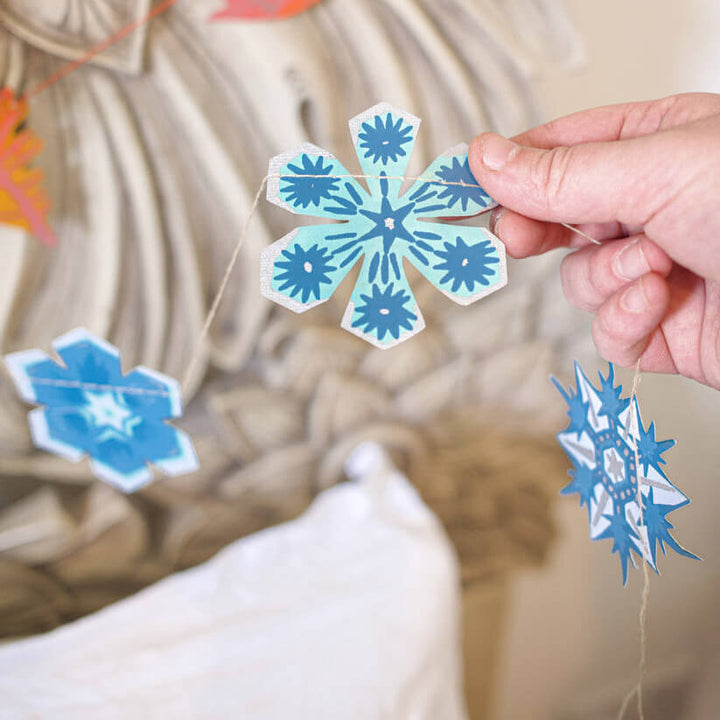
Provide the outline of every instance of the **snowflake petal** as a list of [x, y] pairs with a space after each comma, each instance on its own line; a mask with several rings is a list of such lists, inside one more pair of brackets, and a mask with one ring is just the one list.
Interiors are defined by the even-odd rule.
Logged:
[[[449, 298], [462, 305], [468, 305], [492, 293], [505, 286], [507, 282], [507, 275], [504, 249], [500, 240], [483, 228], [465, 227], [461, 226], [448, 228], [441, 227], [438, 234], [442, 233], [432, 252], [423, 253], [429, 258], [427, 263], [422, 262], [417, 253], [409, 254], [408, 258], [427, 279]], [[437, 226], [433, 224], [428, 232], [433, 232]]]
[[366, 259], [361, 269], [360, 274], [342, 323], [342, 327], [380, 348], [385, 349], [396, 345], [424, 329], [425, 323], [416, 301], [405, 276], [402, 272], [399, 278], [391, 272], [388, 281], [384, 282], [381, 276], [376, 275], [374, 281], [370, 280], [371, 259]]
[[420, 179], [416, 180], [406, 194], [407, 199], [418, 202], [413, 212], [419, 217], [469, 217], [492, 209], [498, 205], [482, 188], [477, 182], [470, 169], [467, 152], [467, 145], [461, 144], [440, 155], [421, 175]]
[[360, 257], [363, 247], [357, 240], [357, 233], [346, 230], [343, 225], [323, 225], [319, 226], [305, 226], [298, 228], [266, 248], [261, 256], [261, 266], [266, 269], [261, 275], [261, 292], [267, 297], [298, 313], [304, 312], [328, 300]]
[[290, 152], [279, 155], [270, 160], [268, 174], [267, 199], [277, 205], [296, 214], [328, 218], [338, 220], [346, 220], [355, 216], [367, 199], [367, 193], [342, 164], [331, 154], [311, 144], [307, 143]]
[[376, 195], [380, 194], [379, 176], [384, 175], [392, 179], [393, 189], [396, 197], [403, 182], [395, 178], [404, 178], [420, 123], [418, 118], [410, 114], [399, 110], [386, 103], [380, 103], [351, 119], [349, 123], [351, 133], [363, 174], [367, 176], [366, 181], [371, 194]]

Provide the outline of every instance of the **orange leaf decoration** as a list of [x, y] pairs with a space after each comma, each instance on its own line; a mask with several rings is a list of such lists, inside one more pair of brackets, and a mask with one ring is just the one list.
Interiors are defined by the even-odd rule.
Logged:
[[28, 168], [27, 164], [39, 154], [43, 146], [42, 141], [29, 130], [17, 130], [27, 116], [28, 110], [26, 101], [22, 99], [16, 100], [11, 90], [3, 87], [0, 91], [0, 223], [21, 227], [48, 245], [56, 243], [56, 238], [46, 219], [50, 204], [42, 185], [43, 177], [42, 170]]
[[227, 7], [211, 17], [211, 20], [256, 19], [276, 19], [289, 17], [300, 13], [320, 1], [318, 0], [225, 0]]

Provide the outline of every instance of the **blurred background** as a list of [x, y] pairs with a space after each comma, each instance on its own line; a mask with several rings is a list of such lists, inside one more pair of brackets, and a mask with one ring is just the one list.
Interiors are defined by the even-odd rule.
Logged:
[[[117, 666], [101, 667], [118, 682], [115, 716], [92, 705], [93, 717], [153, 717], [155, 696], [127, 711], [138, 681], [126, 670], [144, 642], [180, 663], [179, 638], [197, 616], [172, 610], [179, 597], [201, 597], [207, 623], [278, 627], [293, 640], [230, 666], [233, 683], [268, 684], [277, 705], [242, 716], [330, 718], [463, 718], [459, 658], [463, 654], [465, 695], [470, 720], [564, 720], [613, 718], [638, 673], [641, 572], [633, 571], [626, 589], [608, 542], [590, 543], [586, 515], [573, 498], [558, 497], [568, 463], [553, 438], [564, 425], [563, 402], [547, 380], [551, 372], [567, 383], [577, 358], [591, 378], [604, 365], [591, 346], [589, 317], [566, 305], [558, 284], [560, 253], [509, 264], [509, 287], [472, 307], [459, 308], [415, 276], [410, 278], [429, 328], [389, 352], [374, 350], [338, 327], [353, 282], [344, 282], [334, 300], [299, 317], [258, 295], [259, 251], [304, 220], [262, 203], [195, 376], [183, 426], [195, 441], [202, 468], [194, 475], [158, 481], [129, 497], [95, 480], [85, 462], [75, 465], [33, 449], [23, 406], [5, 373], [0, 381], [0, 633], [6, 644], [0, 653], [6, 717], [84, 717], [71, 689], [92, 684], [91, 643], [116, 652]], [[720, 92], [720, 7], [712, 0], [606, 0], [324, 0], [303, 13], [282, 21], [207, 22], [225, 2], [180, 0], [175, 7], [32, 101], [28, 124], [46, 143], [37, 165], [44, 169], [59, 246], [49, 250], [17, 228], [0, 225], [0, 340], [2, 353], [36, 347], [49, 351], [52, 339], [81, 324], [121, 348], [126, 370], [141, 363], [180, 378], [270, 157], [308, 140], [331, 151], [355, 171], [346, 120], [382, 100], [423, 118], [410, 173], [419, 172], [441, 151], [490, 128], [510, 135], [538, 122], [587, 107], [697, 90]], [[678, 440], [667, 456], [669, 477], [695, 502], [671, 516], [679, 542], [704, 558], [702, 564], [669, 554], [651, 583], [646, 717], [709, 720], [720, 712], [715, 686], [720, 668], [715, 445], [720, 406], [719, 394], [675, 377], [644, 376], [638, 393], [646, 422], [655, 419], [658, 437]], [[334, 506], [335, 524], [321, 522], [315, 503], [329, 490], [351, 485], [343, 468], [354, 448], [364, 440], [380, 442], [445, 530], [429, 523], [364, 546], [357, 536], [351, 554], [318, 560], [296, 535], [271, 556], [273, 564], [327, 574], [246, 590], [261, 573], [263, 543], [314, 524], [319, 543], [334, 536], [354, 501]], [[4, 83], [19, 94], [147, 9], [144, 1], [67, 0], [56, 5], [0, 0], [0, 66]], [[309, 686], [344, 688], [344, 714], [307, 710], [268, 669], [333, 633], [319, 625], [305, 636], [296, 632], [306, 607], [289, 602], [303, 587], [322, 610], [319, 621], [337, 616], [357, 625], [358, 638], [330, 648], [333, 668], [308, 662]], [[176, 717], [239, 717], [238, 710], [208, 710], [202, 692], [233, 695], [214, 675], [190, 702], [172, 707]], [[373, 632], [384, 641], [348, 688], [336, 680]], [[162, 639], [140, 625], [121, 642], [117, 625], [142, 617], [144, 604], [168, 618]], [[433, 685], [435, 699], [368, 710], [355, 696], [424, 697]], [[214, 576], [224, 558], [247, 558], [252, 547], [253, 559], [242, 572]], [[210, 648], [193, 648], [195, 654], [227, 658], [221, 631]], [[362, 577], [344, 578], [348, 556], [363, 568]], [[172, 575], [173, 586], [153, 583], [195, 565], [205, 574]], [[396, 587], [394, 561], [413, 581]], [[441, 667], [434, 686], [423, 674], [428, 665]], [[383, 510], [377, 522], [404, 526]], [[238, 629], [233, 642], [254, 647]], [[27, 705], [44, 694], [44, 710]], [[353, 592], [362, 600], [342, 605]]]

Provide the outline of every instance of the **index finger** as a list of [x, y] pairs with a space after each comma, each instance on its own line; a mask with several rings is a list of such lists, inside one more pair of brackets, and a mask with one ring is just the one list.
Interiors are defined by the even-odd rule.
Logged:
[[512, 138], [517, 144], [543, 149], [592, 142], [607, 142], [638, 137], [720, 113], [720, 95], [708, 93], [687, 93], [657, 100], [610, 105], [577, 112], [557, 119], [524, 132]]

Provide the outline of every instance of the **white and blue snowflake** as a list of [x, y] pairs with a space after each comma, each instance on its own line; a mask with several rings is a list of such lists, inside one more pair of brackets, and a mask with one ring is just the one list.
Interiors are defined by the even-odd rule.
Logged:
[[402, 266], [407, 259], [436, 287], [457, 303], [467, 305], [503, 287], [507, 281], [504, 245], [484, 228], [450, 225], [430, 219], [476, 215], [496, 205], [475, 180], [469, 168], [466, 146], [458, 146], [438, 157], [412, 186], [401, 195], [401, 188], [420, 122], [417, 118], [383, 103], [350, 120], [350, 129], [367, 187], [361, 186], [332, 154], [309, 144], [270, 160], [268, 200], [294, 213], [334, 219], [335, 223], [299, 227], [266, 249], [262, 256], [261, 283], [263, 295], [299, 313], [328, 300], [354, 265], [362, 259], [362, 267], [341, 326], [381, 348], [391, 347], [425, 328], [423, 320]]
[[[614, 385], [614, 369], [611, 364], [606, 378], [599, 374], [600, 388], [595, 389], [576, 362], [575, 367], [576, 387], [565, 390], [555, 378], [551, 379], [568, 404], [569, 426], [556, 437], [574, 465], [569, 473], [573, 480], [560, 492], [579, 495], [580, 507], [587, 507], [591, 539], [613, 539], [612, 551], [620, 557], [624, 585], [627, 580], [628, 563], [635, 565], [634, 553], [642, 559], [643, 553], [649, 565], [657, 572], [657, 547], [665, 553], [665, 545], [682, 555], [695, 558], [693, 554], [682, 548], [670, 534], [672, 526], [665, 516], [670, 512], [689, 503], [689, 499], [670, 482], [660, 466], [666, 464], [662, 455], [675, 444], [673, 440], [656, 441], [653, 422], [647, 430], [643, 426], [637, 401], [631, 406], [630, 399], [621, 397], [623, 387]], [[638, 505], [638, 476], [641, 484], [642, 514]], [[636, 441], [640, 468], [636, 468], [635, 451]]]
[[58, 362], [38, 349], [6, 355], [5, 361], [22, 399], [28, 403], [43, 406], [30, 412], [28, 416], [33, 441], [37, 447], [73, 461], [89, 456], [91, 468], [96, 476], [125, 492], [133, 492], [153, 479], [148, 463], [173, 477], [197, 470], [198, 462], [192, 443], [186, 434], [165, 421], [183, 416], [178, 383], [171, 378], [141, 366], [124, 375], [122, 371], [119, 351], [113, 346], [84, 329], [78, 328], [55, 340], [53, 346], [62, 362]]

